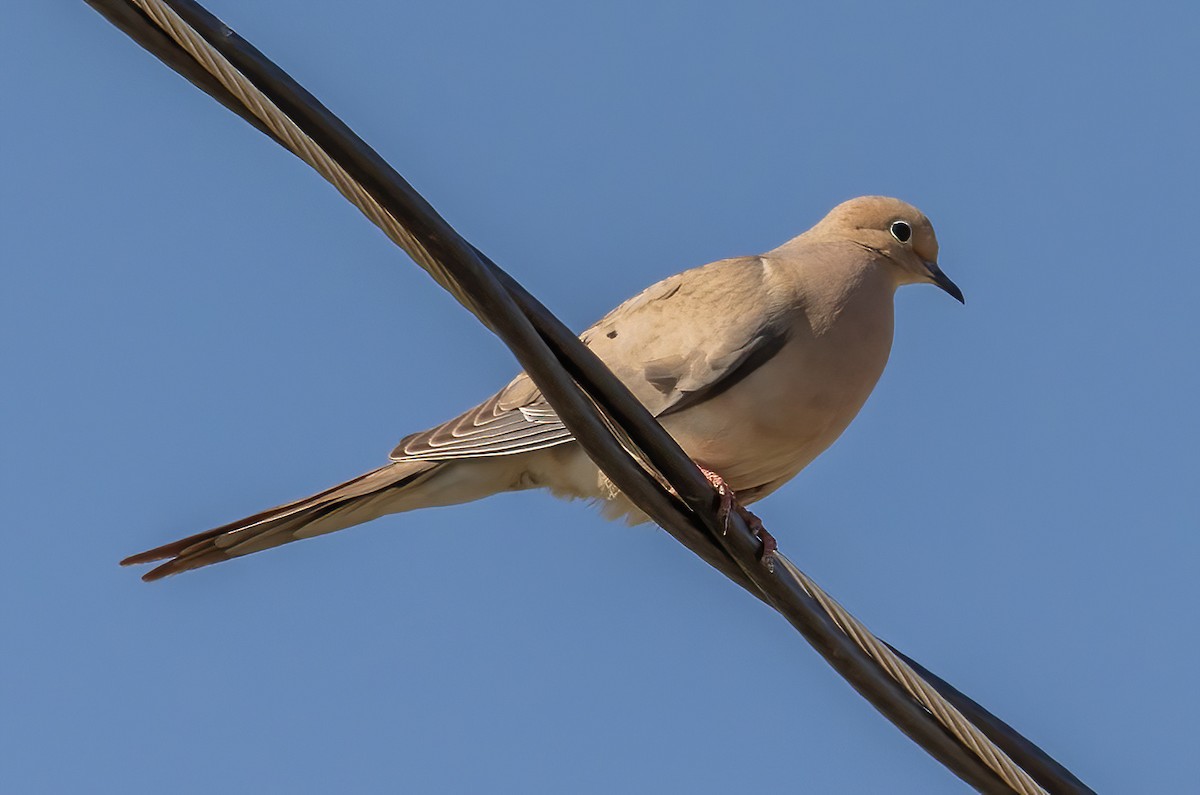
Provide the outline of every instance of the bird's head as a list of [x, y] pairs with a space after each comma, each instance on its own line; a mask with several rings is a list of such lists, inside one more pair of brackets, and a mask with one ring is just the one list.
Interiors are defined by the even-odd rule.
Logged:
[[834, 208], [812, 231], [843, 237], [882, 256], [893, 269], [898, 283], [933, 283], [961, 302], [965, 303], [962, 292], [941, 270], [938, 264], [938, 243], [931, 223], [921, 211], [909, 204], [897, 199], [879, 196], [864, 196], [847, 201]]

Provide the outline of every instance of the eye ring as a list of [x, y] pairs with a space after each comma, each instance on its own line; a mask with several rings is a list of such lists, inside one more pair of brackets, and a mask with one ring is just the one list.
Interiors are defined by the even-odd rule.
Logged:
[[890, 223], [889, 231], [896, 240], [901, 243], [906, 243], [910, 241], [912, 236], [912, 227], [906, 222], [901, 220], [897, 220]]

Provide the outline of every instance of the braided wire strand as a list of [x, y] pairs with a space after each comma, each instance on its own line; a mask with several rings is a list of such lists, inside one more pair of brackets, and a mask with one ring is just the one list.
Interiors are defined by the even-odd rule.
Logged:
[[434, 257], [348, 173], [266, 96], [215, 50], [170, 7], [156, 0], [130, 0], [149, 16], [271, 130], [290, 150], [330, 183], [349, 201], [432, 276], [436, 282], [449, 292], [490, 328], [488, 323], [472, 299]]
[[782, 554], [777, 552], [777, 557], [784, 567], [821, 606], [860, 648], [873, 659], [917, 701], [937, 718], [939, 722], [1017, 792], [1023, 795], [1044, 795], [1045, 790], [909, 666], [881, 641], [863, 624]]

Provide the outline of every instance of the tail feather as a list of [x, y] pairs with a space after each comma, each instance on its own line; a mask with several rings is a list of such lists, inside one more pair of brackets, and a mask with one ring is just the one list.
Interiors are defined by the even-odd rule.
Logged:
[[394, 501], [396, 490], [409, 486], [440, 466], [432, 462], [402, 462], [390, 464], [311, 496], [264, 511], [243, 519], [125, 558], [120, 565], [132, 565], [167, 560], [141, 578], [147, 582], [298, 540], [346, 528], [390, 512], [386, 506]]

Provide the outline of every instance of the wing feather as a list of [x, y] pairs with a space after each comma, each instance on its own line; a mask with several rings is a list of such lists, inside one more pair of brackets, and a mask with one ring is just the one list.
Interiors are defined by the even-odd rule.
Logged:
[[526, 375], [522, 374], [503, 390], [478, 406], [441, 425], [404, 438], [390, 455], [394, 461], [417, 460], [444, 460], [517, 454], [573, 441], [573, 437]]

